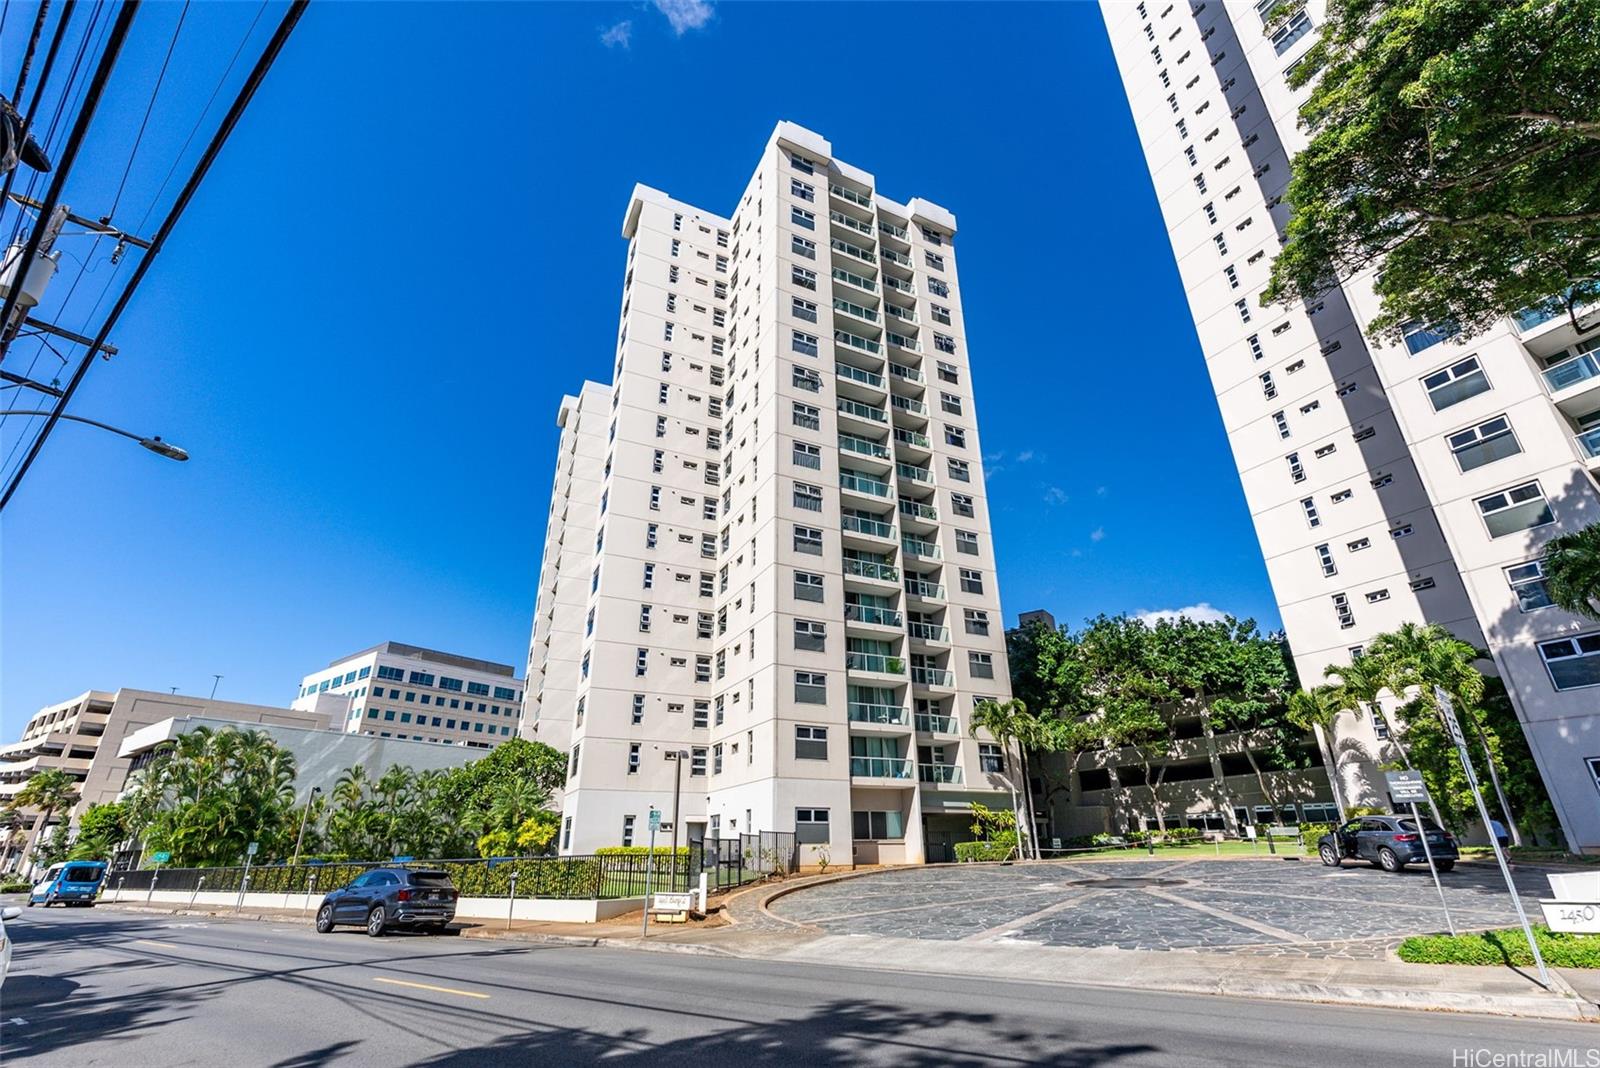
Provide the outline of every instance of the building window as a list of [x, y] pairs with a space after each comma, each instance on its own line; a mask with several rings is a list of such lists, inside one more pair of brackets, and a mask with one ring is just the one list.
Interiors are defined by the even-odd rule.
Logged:
[[955, 542], [957, 553], [975, 555], [979, 554], [978, 536], [975, 532], [958, 530], [955, 533]]
[[795, 699], [797, 703], [826, 704], [826, 677], [824, 673], [796, 671], [795, 676]]
[[[643, 566], [642, 588], [647, 589], [653, 588], [653, 579], [655, 568], [655, 564], [646, 562]], [[654, 526], [652, 524], [652, 536]]]
[[965, 633], [988, 637], [990, 631], [989, 617], [987, 611], [975, 609], [965, 609], [963, 613]]
[[634, 835], [636, 816], [631, 814], [623, 816], [623, 827], [621, 844], [625, 847], [631, 847], [634, 843]]
[[640, 693], [634, 693], [632, 697], [631, 720], [632, 724], [637, 725], [642, 723], [644, 717], [645, 695]]
[[1477, 357], [1473, 356], [1458, 362], [1433, 374], [1423, 377], [1421, 381], [1435, 411], [1441, 411], [1460, 402], [1487, 391], [1491, 388]]
[[1336, 615], [1341, 629], [1347, 629], [1355, 626], [1355, 619], [1346, 594], [1341, 593], [1333, 595], [1332, 600], [1336, 611]]
[[1277, 55], [1283, 55], [1297, 41], [1311, 31], [1312, 23], [1305, 10], [1296, 11], [1285, 23], [1272, 33], [1271, 41]]
[[824, 599], [823, 579], [821, 575], [804, 572], [796, 571], [794, 575], [794, 595], [796, 599], [821, 603]]
[[974, 652], [969, 652], [969, 673], [972, 678], [994, 679], [993, 654], [986, 652]]
[[630, 743], [629, 748], [627, 764], [627, 774], [632, 775], [637, 774], [639, 769], [641, 756], [641, 743]]
[[1300, 501], [1307, 522], [1309, 527], [1315, 528], [1321, 525], [1320, 515], [1319, 514], [1313, 498], [1308, 497]]
[[852, 816], [853, 837], [858, 840], [896, 840], [904, 838], [904, 814], [897, 810], [888, 811], [853, 811]]
[[984, 773], [998, 773], [1003, 774], [1005, 770], [1005, 761], [1004, 754], [1000, 745], [996, 743], [978, 743], [980, 771]]
[[1332, 576], [1337, 574], [1337, 569], [1328, 544], [1315, 545], [1315, 550], [1324, 576]]
[[974, 501], [973, 497], [967, 495], [952, 493], [951, 498], [953, 512], [957, 515], [965, 517], [975, 517]]
[[817, 290], [817, 273], [794, 264], [791, 273], [792, 283], [808, 290]]
[[965, 429], [945, 423], [944, 428], [944, 436], [946, 444], [955, 447], [966, 448]]
[[828, 760], [828, 728], [824, 726], [797, 725], [795, 729], [795, 759]]
[[796, 330], [792, 332], [792, 350], [802, 355], [813, 357], [818, 356], [818, 337]]
[[1278, 394], [1271, 371], [1260, 373], [1259, 378], [1265, 399], [1271, 400], [1276, 398]]
[[578, 773], [580, 764], [581, 744], [574, 744], [570, 752], [568, 778], [574, 778]]
[[1292, 481], [1297, 483], [1305, 480], [1306, 475], [1298, 453], [1292, 453], [1285, 457], [1291, 474]]
[[805, 258], [816, 259], [816, 246], [814, 242], [803, 238], [797, 235], [793, 235], [791, 244], [792, 252]]
[[1522, 450], [1507, 418], [1503, 415], [1447, 436], [1446, 440], [1462, 472], [1470, 471], [1500, 459], [1519, 454]]
[[1289, 425], [1283, 410], [1272, 413], [1272, 417], [1277, 431], [1281, 439], [1286, 439], [1290, 437], [1291, 433]]
[[829, 810], [825, 808], [796, 808], [795, 813], [795, 839], [797, 844], [826, 844], [830, 841]]
[[805, 510], [816, 511], [822, 511], [822, 492], [820, 487], [795, 481], [793, 488], [793, 502], [795, 507]]
[[651, 628], [651, 620], [652, 606], [648, 604], [641, 604], [639, 612], [639, 630], [642, 632], [649, 632]]
[[692, 747], [691, 752], [691, 776], [705, 776], [707, 772], [707, 747]]
[[792, 370], [792, 384], [797, 388], [815, 393], [820, 391], [821, 385], [820, 375], [816, 371], [806, 368], [795, 366]]
[[1539, 643], [1539, 649], [1548, 669], [1555, 689], [1562, 691], [1600, 685], [1600, 633]]
[[821, 454], [820, 447], [814, 444], [795, 440], [792, 444], [792, 460], [795, 465], [812, 469], [821, 469]]
[[793, 401], [792, 416], [792, 421], [795, 426], [815, 431], [820, 429], [820, 409], [814, 406]]
[[807, 620], [794, 620], [794, 647], [799, 650], [816, 651], [825, 651], [825, 623]]
[[1553, 514], [1538, 482], [1533, 481], [1475, 500], [1491, 538], [1495, 538], [1553, 523]]
[[723, 771], [723, 766], [724, 746], [720, 743], [712, 745], [712, 775], [720, 775]]
[[1508, 567], [1504, 569], [1509, 584], [1518, 601], [1519, 612], [1526, 613], [1554, 604], [1548, 592], [1542, 561], [1535, 560]]
[[980, 571], [972, 569], [962, 568], [959, 572], [960, 589], [964, 592], [981, 595], [984, 591], [982, 575]]
[[648, 660], [648, 649], [639, 647], [636, 651], [636, 662], [635, 675], [641, 677], [647, 674]]
[[948, 470], [951, 478], [960, 481], [971, 482], [969, 461], [955, 458], [948, 458]]
[[791, 178], [791, 194], [807, 202], [813, 202], [815, 198], [815, 190], [813, 186], [796, 178]]

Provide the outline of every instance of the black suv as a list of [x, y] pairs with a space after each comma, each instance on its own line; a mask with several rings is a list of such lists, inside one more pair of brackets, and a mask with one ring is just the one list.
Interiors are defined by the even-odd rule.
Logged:
[[328, 933], [337, 925], [364, 925], [369, 936], [380, 937], [391, 925], [440, 932], [454, 919], [458, 894], [447, 873], [437, 870], [394, 868], [378, 868], [366, 872], [344, 887], [331, 891], [325, 896], [316, 916], [315, 927], [319, 933]]
[[1427, 834], [1426, 846], [1431, 852], [1438, 872], [1452, 871], [1459, 856], [1456, 839], [1429, 819], [1422, 819], [1423, 829], [1420, 833], [1416, 822], [1411, 816], [1363, 816], [1349, 820], [1319, 840], [1318, 851], [1324, 866], [1339, 867], [1344, 858], [1366, 860], [1390, 872], [1401, 872], [1407, 863], [1427, 863], [1422, 835]]

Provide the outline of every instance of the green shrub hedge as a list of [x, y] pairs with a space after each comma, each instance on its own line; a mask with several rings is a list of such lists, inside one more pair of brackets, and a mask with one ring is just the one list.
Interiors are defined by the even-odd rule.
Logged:
[[[1494, 966], [1506, 965], [1531, 966], [1534, 959], [1520, 927], [1472, 934], [1416, 936], [1404, 940], [1398, 948], [1399, 958], [1410, 963]], [[1533, 930], [1541, 953], [1548, 965], [1556, 967], [1600, 968], [1600, 936], [1554, 932], [1543, 926], [1535, 926]]]
[[954, 848], [957, 862], [1000, 861], [1011, 859], [1017, 851], [1018, 839], [1015, 831], [1005, 831], [998, 833], [991, 841], [979, 841], [956, 843]]
[[1317, 851], [1319, 841], [1322, 836], [1331, 833], [1334, 829], [1334, 825], [1329, 823], [1304, 823], [1299, 825], [1299, 837], [1304, 848], [1309, 854]]

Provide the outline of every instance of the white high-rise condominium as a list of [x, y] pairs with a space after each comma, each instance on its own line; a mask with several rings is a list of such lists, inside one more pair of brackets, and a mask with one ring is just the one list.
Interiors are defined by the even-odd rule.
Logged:
[[622, 225], [628, 248], [613, 386], [590, 384], [560, 405], [561, 439], [531, 644], [524, 731], [569, 753], [560, 847], [567, 854], [645, 841], [650, 807], [671, 821], [675, 771], [670, 754], [681, 753], [681, 840], [766, 831], [795, 832], [807, 864], [826, 851], [831, 864], [949, 859], [953, 842], [966, 838], [971, 801], [1009, 808], [1015, 761], [987, 736], [972, 737], [969, 714], [976, 700], [1009, 697], [1009, 679], [956, 264], [954, 215], [923, 199], [898, 204], [876, 193], [872, 175], [835, 159], [825, 138], [789, 123], [778, 124], [731, 218], [720, 216], [638, 185]]
[[[1309, 89], [1291, 90], [1284, 76], [1312, 45], [1323, 16], [1323, 2], [1103, 2], [1102, 9], [1301, 678], [1318, 683], [1327, 665], [1348, 662], [1372, 636], [1408, 621], [1440, 623], [1464, 640], [1489, 649], [1507, 687], [1571, 848], [1600, 850], [1600, 627], [1550, 605], [1537, 559], [1546, 540], [1600, 517], [1593, 467], [1600, 440], [1600, 370], [1593, 336], [1581, 337], [1565, 319], [1522, 314], [1472, 338], [1416, 324], [1400, 344], [1384, 343], [1366, 330], [1378, 307], [1369, 269], [1307, 306], [1262, 307], [1259, 299], [1290, 212], [1283, 199], [1292, 154], [1307, 143], [1296, 112]], [[1388, 760], [1385, 725], [1346, 714], [1336, 732], [1367, 755], [1339, 768], [1346, 802], [1382, 798], [1371, 758]]]

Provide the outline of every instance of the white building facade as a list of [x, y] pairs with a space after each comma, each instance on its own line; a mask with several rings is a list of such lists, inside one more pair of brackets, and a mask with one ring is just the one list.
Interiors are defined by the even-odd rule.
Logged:
[[565, 854], [645, 841], [651, 806], [671, 822], [677, 771], [680, 839], [794, 831], [805, 863], [906, 862], [949, 858], [953, 841], [966, 838], [971, 801], [1009, 808], [1013, 761], [991, 740], [968, 731], [974, 701], [1010, 696], [951, 212], [921, 199], [899, 204], [878, 194], [871, 174], [835, 159], [826, 139], [790, 123], [779, 123], [732, 216], [721, 216], [638, 185], [623, 220], [628, 249], [613, 385], [590, 384], [561, 404], [559, 455], [529, 657], [526, 732], [569, 752], [560, 847]]
[[[1549, 605], [1537, 559], [1546, 540], [1600, 519], [1591, 453], [1600, 453], [1600, 369], [1596, 341], [1561, 320], [1519, 315], [1480, 335], [1449, 337], [1418, 324], [1398, 346], [1370, 337], [1366, 327], [1379, 308], [1368, 271], [1307, 306], [1263, 308], [1259, 301], [1290, 212], [1284, 198], [1291, 156], [1307, 142], [1296, 113], [1310, 89], [1292, 90], [1284, 76], [1313, 43], [1325, 9], [1322, 3], [1144, 1], [1101, 6], [1300, 676], [1309, 685], [1321, 681], [1325, 666], [1349, 662], [1371, 637], [1408, 621], [1440, 623], [1464, 640], [1489, 649], [1508, 688], [1570, 847], [1600, 851], [1600, 628]], [[1348, 803], [1382, 798], [1375, 762], [1392, 759], [1385, 725], [1345, 715], [1337, 728], [1342, 756], [1337, 776]]]
[[516, 735], [522, 714], [523, 687], [512, 666], [394, 642], [386, 642], [335, 661], [326, 668], [305, 676], [292, 709], [327, 708], [330, 700], [342, 702], [333, 715], [333, 728], [383, 738], [448, 743], [487, 749]]

